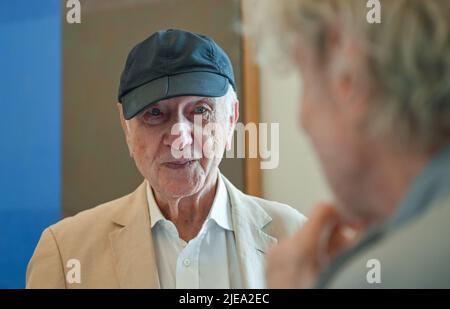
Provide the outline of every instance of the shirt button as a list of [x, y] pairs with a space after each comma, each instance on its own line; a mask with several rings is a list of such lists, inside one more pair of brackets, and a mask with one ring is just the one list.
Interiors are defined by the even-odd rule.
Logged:
[[183, 263], [185, 267], [189, 267], [191, 263], [190, 259], [186, 259], [188, 258], [184, 259]]

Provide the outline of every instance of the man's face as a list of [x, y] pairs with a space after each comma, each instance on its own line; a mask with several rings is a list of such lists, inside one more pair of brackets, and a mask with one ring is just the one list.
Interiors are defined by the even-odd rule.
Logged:
[[347, 93], [354, 91], [353, 86], [344, 80], [335, 79], [326, 65], [320, 63], [310, 47], [306, 44], [302, 44], [296, 51], [296, 60], [299, 67], [303, 83], [303, 97], [300, 106], [300, 123], [308, 135], [318, 156], [328, 181], [337, 199], [338, 205], [343, 210], [343, 215], [352, 220], [365, 220], [366, 215], [364, 207], [364, 183], [363, 178], [369, 166], [367, 152], [370, 151], [360, 127], [362, 118], [361, 108], [354, 108], [352, 100], [357, 99], [357, 96], [350, 98]]
[[[212, 177], [216, 175], [224, 150], [231, 142], [232, 131], [237, 117], [237, 107], [231, 112], [230, 102], [225, 102], [225, 97], [219, 98], [208, 98], [185, 96], [165, 100], [152, 104], [126, 124], [121, 113], [122, 126], [125, 132], [129, 149], [141, 174], [145, 177], [156, 192], [169, 198], [180, 198], [192, 195], [202, 189], [208, 176]], [[218, 125], [214, 131], [210, 129], [213, 124]]]

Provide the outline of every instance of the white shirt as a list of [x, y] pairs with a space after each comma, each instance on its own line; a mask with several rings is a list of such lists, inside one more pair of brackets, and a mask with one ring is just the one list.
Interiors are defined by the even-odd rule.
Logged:
[[209, 214], [197, 236], [187, 243], [181, 239], [174, 224], [163, 216], [154, 198], [151, 188], [147, 184], [147, 196], [150, 212], [152, 232], [160, 284], [161, 288], [180, 288], [184, 289], [201, 288], [242, 288], [235, 238], [232, 221], [231, 210], [227, 190], [219, 174], [216, 194]]

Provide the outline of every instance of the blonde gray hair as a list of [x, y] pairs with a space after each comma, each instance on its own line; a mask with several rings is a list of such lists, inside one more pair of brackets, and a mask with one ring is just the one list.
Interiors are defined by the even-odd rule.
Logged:
[[259, 47], [257, 48], [260, 59], [266, 59], [265, 52], [271, 40], [285, 59], [293, 59], [291, 51], [296, 38], [299, 34], [309, 42], [322, 63], [326, 63], [327, 52], [326, 37], [330, 31], [336, 25], [360, 44], [367, 58], [367, 73], [376, 97], [371, 102], [372, 111], [368, 125], [372, 132], [380, 133], [393, 132], [401, 144], [428, 150], [450, 139], [450, 0], [381, 0], [381, 24], [369, 24], [366, 19], [368, 9], [364, 0], [255, 0], [254, 12], [250, 15], [248, 32], [255, 37]]

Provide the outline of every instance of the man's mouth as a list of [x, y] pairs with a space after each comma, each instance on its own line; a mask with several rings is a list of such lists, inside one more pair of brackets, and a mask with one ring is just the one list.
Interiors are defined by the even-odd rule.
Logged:
[[182, 169], [190, 166], [196, 162], [196, 160], [188, 159], [181, 159], [179, 160], [175, 160], [163, 163], [163, 165], [169, 168], [174, 169]]

